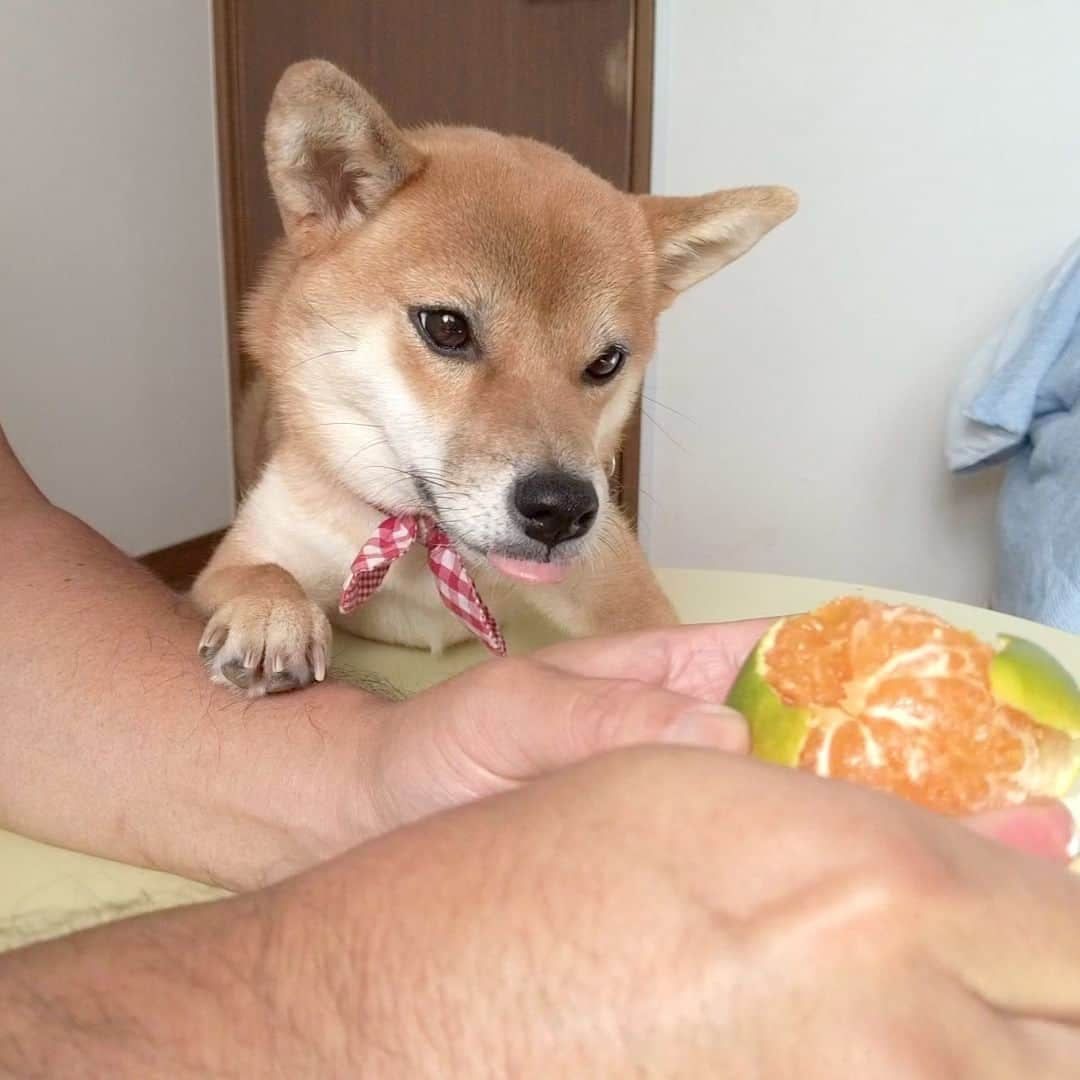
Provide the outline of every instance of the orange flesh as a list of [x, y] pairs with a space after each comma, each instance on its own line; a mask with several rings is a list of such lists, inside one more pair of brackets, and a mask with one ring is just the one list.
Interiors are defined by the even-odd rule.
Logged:
[[823, 776], [837, 777], [892, 792], [943, 813], [968, 813], [1015, 804], [1049, 784], [1049, 772], [1069, 754], [1069, 737], [1037, 725], [1030, 717], [995, 701], [988, 681], [992, 649], [975, 637], [924, 611], [908, 607], [894, 607], [856, 597], [844, 597], [782, 625], [765, 659], [767, 679], [786, 703], [811, 709], [811, 724], [798, 764]]

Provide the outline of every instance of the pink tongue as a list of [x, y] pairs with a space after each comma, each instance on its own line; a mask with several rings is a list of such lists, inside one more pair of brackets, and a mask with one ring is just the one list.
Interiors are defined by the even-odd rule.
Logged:
[[541, 563], [512, 559], [504, 556], [492, 554], [488, 558], [489, 564], [507, 577], [523, 582], [536, 584], [545, 583], [557, 583], [565, 577], [568, 568], [564, 565], [552, 563]]

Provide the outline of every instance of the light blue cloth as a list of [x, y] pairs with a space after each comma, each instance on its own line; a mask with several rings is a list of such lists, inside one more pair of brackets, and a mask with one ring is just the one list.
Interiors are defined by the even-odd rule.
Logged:
[[996, 605], [1002, 610], [1080, 634], [1080, 241], [1076, 242], [1036, 293], [972, 359], [952, 399], [948, 423], [946, 455], [951, 470], [962, 472], [1008, 460], [998, 516], [1000, 555]]

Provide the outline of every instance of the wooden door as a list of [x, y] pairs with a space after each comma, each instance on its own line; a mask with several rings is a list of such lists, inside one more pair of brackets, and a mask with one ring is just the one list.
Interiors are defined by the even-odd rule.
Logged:
[[[287, 64], [316, 56], [338, 64], [369, 88], [403, 127], [428, 121], [473, 124], [540, 139], [561, 147], [624, 190], [647, 190], [650, 133], [653, 0], [215, 0], [218, 101], [229, 316], [232, 336], [234, 401], [238, 400], [245, 373], [235, 336], [238, 306], [266, 250], [281, 230], [266, 176], [262, 151], [263, 126], [273, 87]], [[620, 484], [629, 513], [637, 511], [638, 421], [634, 421], [620, 465]]]

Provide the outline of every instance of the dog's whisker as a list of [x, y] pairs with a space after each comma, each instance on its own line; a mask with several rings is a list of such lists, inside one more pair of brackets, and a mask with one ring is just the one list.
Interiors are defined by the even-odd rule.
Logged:
[[647, 419], [676, 447], [684, 453], [689, 453], [686, 447], [676, 439], [649, 413], [643, 407], [642, 415]]
[[437, 490], [440, 496], [452, 498], [456, 496], [466, 501], [471, 493], [468, 489], [449, 482], [441, 478], [420, 471], [408, 470], [397, 466], [380, 463], [371, 463], [367, 468], [393, 472], [402, 477]]
[[377, 446], [387, 444], [385, 437], [382, 437], [356, 449], [340, 466], [343, 469], [351, 465], [356, 458], [361, 454]]
[[351, 334], [335, 324], [311, 302], [305, 293], [301, 289], [300, 296], [303, 301], [311, 311], [314, 314], [334, 330], [353, 341], [357, 340], [356, 336]]
[[334, 421], [332, 422], [322, 422], [308, 426], [307, 430], [314, 430], [318, 428], [329, 426], [346, 426], [363, 428], [368, 429], [381, 429], [381, 425], [354, 421]]
[[293, 371], [301, 367], [314, 360], [333, 355], [338, 355], [353, 352], [352, 348], [345, 348], [343, 349], [329, 350], [306, 358], [297, 362], [289, 367], [287, 371]]
[[699, 421], [691, 415], [674, 408], [643, 392], [641, 394], [642, 400], [646, 401], [678, 416], [696, 425]]

